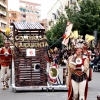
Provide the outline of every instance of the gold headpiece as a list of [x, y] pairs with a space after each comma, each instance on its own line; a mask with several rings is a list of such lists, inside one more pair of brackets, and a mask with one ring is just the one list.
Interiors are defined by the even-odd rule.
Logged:
[[85, 36], [85, 40], [88, 44], [89, 43], [93, 40], [95, 39], [95, 37], [91, 35], [87, 34]]

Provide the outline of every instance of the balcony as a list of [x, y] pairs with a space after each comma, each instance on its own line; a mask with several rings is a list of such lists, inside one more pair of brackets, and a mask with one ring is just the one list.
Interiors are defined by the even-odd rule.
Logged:
[[1, 8], [0, 10], [0, 14], [4, 15], [5, 16], [8, 14], [4, 11], [1, 11]]
[[3, 14], [5, 17], [7, 14], [7, 9], [1, 6], [0, 7], [0, 14]]
[[2, 1], [3, 0], [0, 0], [0, 5], [6, 8], [7, 8], [7, 3]]
[[7, 24], [7, 20], [2, 18], [0, 18], [0, 23], [2, 23]]

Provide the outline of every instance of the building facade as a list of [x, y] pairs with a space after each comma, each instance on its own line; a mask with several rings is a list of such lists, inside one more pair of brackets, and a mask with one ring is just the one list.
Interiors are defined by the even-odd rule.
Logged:
[[9, 12], [8, 10], [8, 15], [9, 25], [9, 27], [11, 23], [14, 22], [20, 22], [20, 13], [16, 11], [10, 10]]
[[0, 0], [0, 28], [4, 33], [5, 31], [5, 30], [8, 26], [8, 13], [7, 15], [8, 9], [8, 0]]
[[20, 21], [23, 22], [40, 22], [41, 20], [41, 10], [40, 9], [41, 5], [36, 3], [29, 2], [27, 1], [19, 0], [19, 7], [20, 17]]
[[73, 8], [75, 7], [73, 6], [77, 6], [77, 7], [79, 11], [79, 6], [77, 0], [57, 0], [50, 10], [47, 15], [47, 24], [48, 22], [47, 29], [49, 30], [51, 28], [52, 24], [55, 24], [58, 18], [63, 14], [66, 16], [67, 19], [66, 9], [65, 11], [66, 7]]

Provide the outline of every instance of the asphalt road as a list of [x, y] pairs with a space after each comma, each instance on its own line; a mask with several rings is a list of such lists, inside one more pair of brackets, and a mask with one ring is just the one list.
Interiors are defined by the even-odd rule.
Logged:
[[[6, 90], [2, 90], [1, 87], [1, 82], [0, 84], [0, 100], [52, 100], [50, 99], [55, 100], [67, 100], [67, 91], [55, 91], [53, 92], [49, 91], [51, 92], [41, 91], [29, 91], [23, 92], [25, 91], [20, 91], [16, 93], [15, 94], [12, 90], [12, 86], [10, 86], [10, 88]], [[96, 98], [99, 93], [100, 93], [100, 80], [99, 82], [100, 76], [100, 72], [93, 72], [93, 78], [91, 82], [89, 82], [89, 87], [87, 100], [97, 100]]]

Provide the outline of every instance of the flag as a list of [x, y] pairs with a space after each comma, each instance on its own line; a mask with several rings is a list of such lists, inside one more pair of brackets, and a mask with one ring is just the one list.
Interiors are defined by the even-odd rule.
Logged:
[[[62, 44], [66, 46], [68, 45], [69, 37], [70, 36], [73, 25], [72, 23], [68, 21], [66, 25], [65, 34], [63, 35], [63, 39]], [[64, 39], [64, 37], [65, 37], [65, 38]]]
[[65, 33], [62, 37], [63, 39], [68, 37], [67, 36]]

